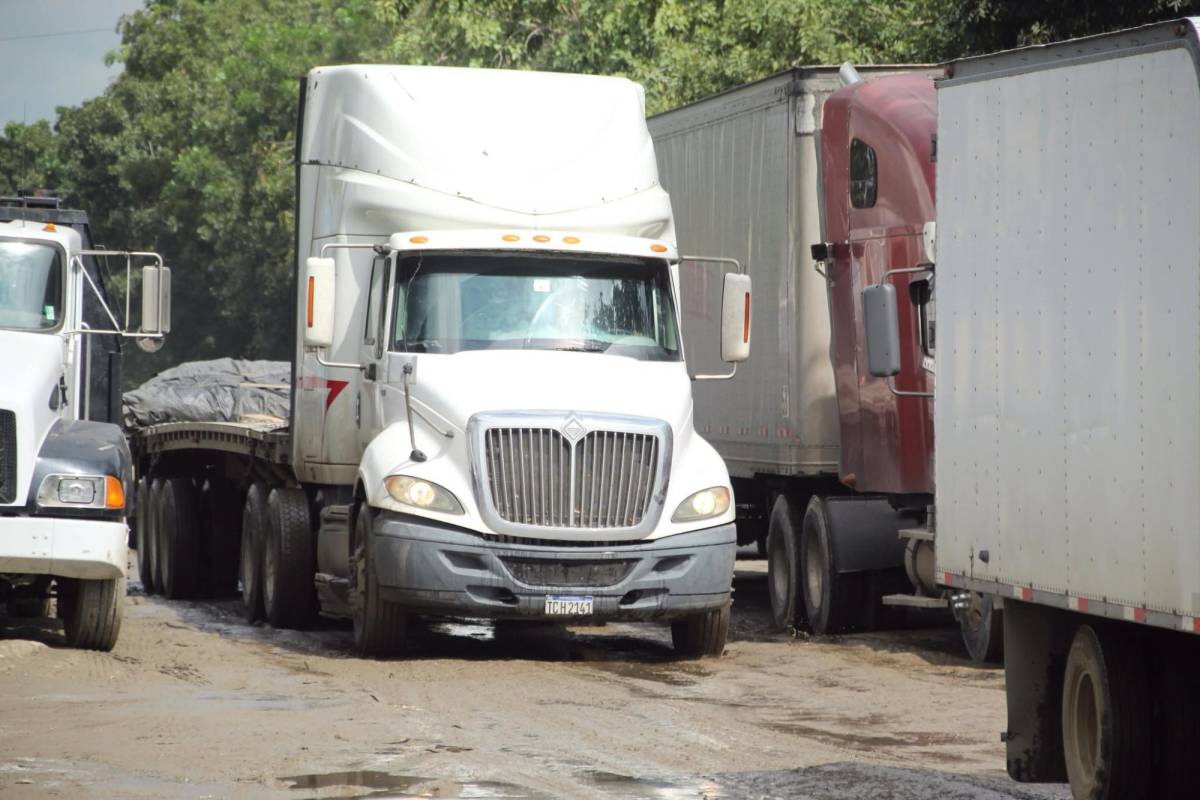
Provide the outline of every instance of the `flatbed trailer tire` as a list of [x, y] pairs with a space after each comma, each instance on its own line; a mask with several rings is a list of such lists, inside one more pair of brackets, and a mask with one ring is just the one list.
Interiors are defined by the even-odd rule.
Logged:
[[262, 581], [262, 551], [268, 525], [267, 491], [264, 484], [255, 482], [249, 487], [243, 507], [242, 528], [239, 567], [239, 579], [241, 591], [243, 614], [247, 622], [253, 623], [263, 618]]
[[171, 599], [189, 598], [195, 594], [199, 576], [199, 519], [196, 487], [190, 478], [172, 478], [164, 481], [159, 498], [158, 521], [160, 528], [159, 542], [163, 545], [160, 555], [162, 594]]
[[275, 628], [302, 628], [310, 623], [315, 610], [315, 550], [311, 511], [307, 497], [302, 489], [280, 487], [272, 490], [268, 499], [268, 523], [263, 549], [262, 569], [263, 581], [262, 586], [263, 608], [266, 619]]
[[160, 522], [160, 506], [163, 483], [163, 479], [155, 477], [150, 479], [146, 523], [147, 521], [147, 538], [150, 581], [155, 594], [162, 593], [162, 566], [161, 555], [163, 548], [162, 538], [163, 534]]
[[145, 595], [153, 595], [157, 589], [153, 577], [152, 560], [153, 553], [150, 543], [154, 536], [151, 516], [150, 483], [145, 476], [137, 480], [136, 495], [136, 523], [137, 539], [135, 544], [136, 550], [138, 575]]

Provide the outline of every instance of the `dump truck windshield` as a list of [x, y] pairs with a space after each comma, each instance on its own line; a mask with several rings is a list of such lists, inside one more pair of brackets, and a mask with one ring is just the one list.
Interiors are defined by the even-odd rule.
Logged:
[[456, 254], [416, 254], [399, 259], [393, 306], [392, 349], [399, 352], [446, 353], [484, 349], [526, 349], [595, 352], [647, 360], [676, 361], [681, 357], [667, 264], [639, 259], [577, 258], [531, 254]]
[[17, 241], [0, 241], [0, 328], [35, 331], [52, 330], [60, 325], [63, 312], [63, 287], [62, 262], [58, 249], [46, 244]]

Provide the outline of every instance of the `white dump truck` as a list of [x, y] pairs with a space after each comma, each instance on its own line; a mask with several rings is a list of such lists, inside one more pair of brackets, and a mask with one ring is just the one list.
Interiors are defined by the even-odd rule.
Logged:
[[[0, 403], [0, 601], [12, 617], [45, 617], [56, 607], [70, 645], [108, 651], [118, 639], [124, 597], [128, 531], [126, 517], [133, 474], [131, 458], [120, 423], [119, 402], [121, 339], [134, 336], [152, 348], [169, 326], [169, 272], [156, 254], [94, 250], [85, 212], [61, 208], [57, 198], [21, 197], [0, 201]], [[109, 302], [110, 283], [105, 264], [113, 258], [124, 266], [125, 306]], [[130, 324], [129, 290], [137, 269], [143, 281], [142, 325], [135, 331]]]
[[[689, 375], [680, 333], [678, 264], [670, 200], [660, 185], [640, 87], [624, 79], [527, 72], [393, 66], [315, 68], [301, 83], [297, 144], [295, 309], [295, 341], [290, 419], [284, 424], [233, 421], [164, 423], [148, 427], [132, 437], [144, 513], [143, 581], [170, 597], [185, 596], [203, 582], [197, 570], [218, 569], [217, 584], [233, 582], [230, 548], [241, 545], [238, 575], [247, 616], [285, 627], [301, 627], [318, 611], [353, 617], [356, 646], [365, 655], [400, 651], [410, 614], [525, 620], [670, 622], [675, 648], [686, 655], [720, 654], [726, 638], [735, 547], [732, 491], [723, 460], [693, 429], [691, 381], [730, 375]], [[736, 366], [749, 352], [749, 280], [735, 263], [715, 259], [707, 268], [725, 274], [722, 337], [707, 344]]]

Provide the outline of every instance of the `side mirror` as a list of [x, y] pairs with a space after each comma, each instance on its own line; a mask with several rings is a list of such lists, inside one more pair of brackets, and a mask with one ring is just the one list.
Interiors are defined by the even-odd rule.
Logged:
[[862, 293], [862, 298], [869, 373], [877, 377], [892, 377], [900, 372], [900, 347], [897, 304], [895, 286], [889, 283], [866, 287]]
[[335, 299], [335, 263], [333, 258], [310, 257], [306, 259], [306, 274], [305, 278], [306, 306], [304, 337], [304, 346], [317, 348], [330, 347], [333, 343], [333, 338]]
[[142, 302], [141, 333], [164, 335], [171, 331], [171, 270], [164, 266], [144, 266], [142, 270]]
[[728, 273], [724, 277], [722, 303], [721, 348], [721, 356], [723, 361], [734, 363], [745, 361], [750, 355], [750, 339], [751, 279], [748, 274]]

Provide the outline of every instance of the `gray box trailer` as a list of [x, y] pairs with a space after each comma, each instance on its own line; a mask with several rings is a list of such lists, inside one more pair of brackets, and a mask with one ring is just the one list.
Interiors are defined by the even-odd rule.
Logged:
[[1005, 602], [1008, 772], [1021, 781], [1069, 780], [1076, 797], [1200, 797], [1193, 751], [1200, 738], [1200, 697], [1195, 678], [1200, 611], [1200, 52], [1196, 19], [955, 62], [949, 79], [938, 82], [936, 489], [938, 575], [945, 584], [995, 594]]
[[[839, 423], [831, 353], [828, 291], [825, 278], [814, 268], [809, 245], [823, 241], [819, 135], [824, 100], [842, 85], [837, 67], [796, 67], [648, 119], [662, 182], [671, 197], [681, 253], [736, 258], [754, 279], [752, 314], [754, 353], [730, 381], [697, 381], [694, 392], [696, 429], [717, 449], [728, 465], [738, 503], [738, 537], [743, 544], [755, 541], [768, 556], [774, 618], [779, 627], [807, 623], [819, 632], [870, 626], [883, 592], [907, 589], [897, 522], [886, 501], [834, 496], [851, 494], [839, 481]], [[711, 263], [684, 261], [680, 270], [684, 345], [697, 373], [722, 371], [709, 354], [720, 329], [720, 275]], [[822, 525], [836, 542], [836, 566], [815, 559], [817, 593], [839, 579], [856, 584], [842, 593], [856, 610], [830, 618], [805, 607], [796, 553], [801, 525]], [[863, 79], [905, 72], [941, 73], [928, 66], [859, 67]]]

